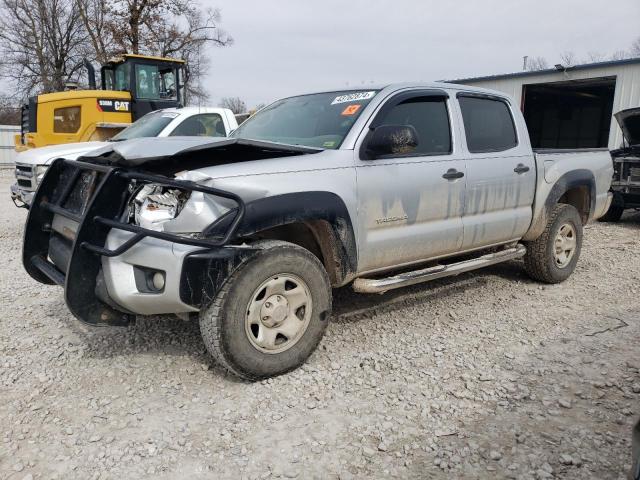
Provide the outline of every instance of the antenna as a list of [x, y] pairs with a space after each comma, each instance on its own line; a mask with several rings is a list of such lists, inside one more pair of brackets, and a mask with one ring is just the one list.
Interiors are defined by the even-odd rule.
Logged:
[[524, 56], [523, 57], [523, 71], [525, 71], [527, 70], [528, 56], [526, 55]]
[[[202, 92], [201, 79], [202, 73], [200, 60], [201, 62], [201, 43], [198, 43], [198, 52], [197, 56], [198, 60], [197, 59], [198, 65], [198, 85], [197, 87], [199, 92]], [[198, 106], [199, 112], [202, 106], [202, 104], [201, 106], [202, 100], [201, 95], [198, 95]]]

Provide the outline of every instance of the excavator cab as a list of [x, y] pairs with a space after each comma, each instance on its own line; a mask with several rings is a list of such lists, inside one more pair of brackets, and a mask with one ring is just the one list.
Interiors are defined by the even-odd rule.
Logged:
[[15, 137], [16, 151], [50, 145], [108, 139], [145, 114], [158, 109], [182, 106], [184, 101], [184, 83], [186, 79], [186, 63], [181, 60], [130, 54], [124, 54], [108, 61], [101, 69], [101, 89], [96, 89], [95, 74], [90, 63], [85, 62], [88, 72], [89, 90], [73, 89], [31, 97], [22, 108], [21, 133]]
[[111, 60], [101, 68], [101, 82], [104, 90], [119, 91], [128, 91], [131, 95], [131, 110], [133, 117], [133, 121], [154, 110], [175, 107], [183, 104], [183, 87], [186, 70], [184, 61], [173, 59], [130, 54], [126, 54]]

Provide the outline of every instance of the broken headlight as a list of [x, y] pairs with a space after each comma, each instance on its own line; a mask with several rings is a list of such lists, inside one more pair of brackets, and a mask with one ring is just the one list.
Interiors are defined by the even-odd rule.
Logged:
[[157, 231], [164, 231], [164, 224], [176, 218], [184, 206], [189, 197], [189, 193], [179, 189], [153, 184], [147, 184], [140, 189], [133, 199], [133, 219], [135, 224], [146, 229]]

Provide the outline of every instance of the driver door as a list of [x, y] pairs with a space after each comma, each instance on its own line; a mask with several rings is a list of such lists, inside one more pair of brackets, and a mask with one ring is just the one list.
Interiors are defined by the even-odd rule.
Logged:
[[383, 125], [409, 125], [414, 127], [418, 135], [418, 145], [411, 151], [369, 159], [365, 153], [369, 133], [363, 142], [356, 164], [359, 216], [359, 274], [418, 262], [431, 258], [454, 253], [461, 248], [463, 239], [462, 219], [465, 193], [465, 163], [453, 140], [452, 116], [447, 93], [442, 90], [422, 90], [397, 94], [383, 105], [372, 123], [372, 127]]

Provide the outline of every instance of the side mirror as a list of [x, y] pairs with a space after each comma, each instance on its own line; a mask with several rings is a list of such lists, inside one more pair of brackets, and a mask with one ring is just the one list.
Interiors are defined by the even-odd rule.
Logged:
[[369, 158], [376, 158], [385, 155], [397, 155], [408, 154], [415, 150], [419, 143], [418, 135], [416, 129], [410, 125], [381, 125], [373, 130], [367, 144], [366, 149]]

